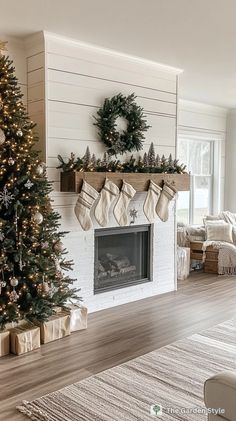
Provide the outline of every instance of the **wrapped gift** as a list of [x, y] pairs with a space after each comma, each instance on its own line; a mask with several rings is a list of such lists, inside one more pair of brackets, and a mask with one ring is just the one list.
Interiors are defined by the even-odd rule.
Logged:
[[62, 312], [57, 312], [57, 314], [50, 316], [48, 320], [39, 324], [40, 327], [41, 343], [47, 343], [64, 337], [70, 335], [70, 316], [68, 312], [64, 312], [60, 311]]
[[70, 328], [71, 332], [82, 330], [87, 328], [87, 312], [88, 314], [87, 308], [81, 305], [75, 304], [70, 304], [65, 307], [65, 311], [69, 312], [70, 316]]
[[2, 330], [4, 331], [0, 331], [0, 357], [4, 356], [9, 354], [10, 350], [10, 332], [7, 330]]
[[36, 326], [30, 323], [31, 324], [27, 323], [29, 324], [19, 326], [10, 330], [11, 352], [18, 355], [26, 353], [34, 350], [40, 348], [40, 331], [39, 327]]

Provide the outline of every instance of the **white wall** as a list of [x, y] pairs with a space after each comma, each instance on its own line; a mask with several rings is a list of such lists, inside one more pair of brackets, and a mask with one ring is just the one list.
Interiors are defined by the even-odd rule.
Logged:
[[205, 104], [184, 100], [180, 100], [179, 103], [178, 126], [178, 135], [181, 136], [199, 139], [206, 139], [214, 141], [214, 171], [215, 173], [213, 191], [213, 213], [217, 214], [221, 210], [225, 208], [224, 198], [225, 182], [225, 171], [226, 129], [227, 109]]
[[[54, 189], [59, 191], [59, 171], [54, 169], [58, 164], [57, 154], [61, 154], [65, 158], [69, 157], [70, 153], [73, 152], [82, 157], [88, 144], [92, 153], [101, 157], [105, 150], [104, 145], [99, 141], [96, 128], [93, 124], [96, 113], [106, 97], [110, 97], [121, 92], [126, 95], [134, 92], [137, 96], [137, 103], [143, 107], [149, 124], [153, 127], [148, 131], [144, 150], [149, 148], [151, 142], [155, 143], [156, 153], [168, 155], [171, 153], [175, 156], [176, 144], [176, 136], [177, 70], [148, 61], [85, 44], [52, 34], [42, 33], [28, 39], [30, 47], [28, 55], [28, 77], [29, 85], [28, 92], [29, 110], [31, 117], [38, 122], [41, 139], [45, 134], [45, 142], [42, 146], [49, 170], [49, 176], [54, 182]], [[47, 115], [44, 121], [43, 115]]]
[[236, 213], [236, 196], [235, 191], [236, 169], [236, 165], [235, 161], [236, 153], [236, 110], [232, 109], [228, 114], [227, 123], [227, 128], [226, 151], [226, 172], [225, 195], [225, 201], [226, 209], [232, 212]]

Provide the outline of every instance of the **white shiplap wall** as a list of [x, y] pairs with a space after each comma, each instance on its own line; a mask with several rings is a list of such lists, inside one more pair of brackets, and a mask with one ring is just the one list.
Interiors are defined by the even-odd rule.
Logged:
[[225, 154], [226, 132], [227, 109], [205, 104], [184, 100], [179, 100], [178, 127], [178, 132], [179, 136], [182, 136], [199, 139], [208, 139], [215, 142], [214, 155], [214, 171], [215, 173], [213, 190], [213, 211], [215, 214], [224, 209], [225, 174]]
[[[137, 102], [144, 108], [148, 122], [152, 127], [147, 133], [143, 149], [147, 151], [152, 141], [155, 145], [156, 153], [175, 156], [176, 148], [177, 92], [177, 80], [178, 70], [140, 59], [88, 45], [47, 33], [41, 33], [28, 40], [28, 99], [31, 116], [38, 124], [41, 147], [47, 163], [49, 179], [54, 180], [54, 191], [53, 195], [54, 205], [61, 215], [62, 230], [70, 231], [65, 240], [69, 255], [75, 262], [74, 277], [78, 279], [78, 285], [81, 289], [81, 294], [85, 299], [90, 311], [93, 311], [176, 289], [175, 238], [175, 203], [171, 205], [169, 223], [164, 223], [158, 220], [154, 223], [152, 243], [153, 247], [152, 264], [153, 282], [97, 295], [93, 295], [94, 241], [94, 230], [83, 232], [74, 214], [74, 206], [77, 198], [75, 194], [61, 193], [59, 184], [60, 172], [55, 168], [58, 164], [57, 154], [61, 154], [65, 158], [73, 152], [80, 156], [84, 154], [87, 146], [98, 156], [102, 156], [105, 150], [104, 146], [98, 139], [93, 117], [106, 98], [121, 93], [127, 95], [133, 92], [137, 95]], [[137, 224], [148, 223], [143, 213], [144, 195], [136, 194], [130, 205], [138, 210]], [[117, 226], [111, 210], [109, 226]], [[94, 227], [98, 230], [98, 226], [94, 221]]]
[[[50, 34], [44, 34], [45, 40], [44, 68], [43, 63], [35, 65], [31, 71], [29, 94], [32, 115], [41, 102], [43, 95], [46, 108], [46, 135], [45, 154], [49, 170], [49, 176], [54, 182], [55, 190], [59, 190], [59, 171], [54, 169], [58, 164], [57, 155], [61, 154], [65, 159], [73, 152], [80, 156], [84, 154], [87, 145], [98, 156], [102, 156], [105, 150], [104, 146], [98, 139], [96, 128], [93, 124], [96, 113], [106, 97], [110, 97], [122, 92], [125, 96], [133, 92], [137, 95], [137, 101], [144, 109], [148, 122], [152, 127], [147, 133], [144, 150], [148, 149], [152, 141], [155, 145], [157, 153], [167, 155], [171, 153], [175, 155], [176, 138], [177, 70], [140, 59], [80, 43]], [[45, 92], [42, 91], [43, 78], [45, 78]]]

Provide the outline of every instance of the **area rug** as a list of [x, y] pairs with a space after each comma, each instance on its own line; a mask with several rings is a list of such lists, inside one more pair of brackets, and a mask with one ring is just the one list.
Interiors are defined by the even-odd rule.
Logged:
[[[204, 411], [203, 392], [204, 381], [209, 377], [224, 370], [236, 370], [236, 318], [218, 325], [203, 332], [184, 339], [113, 368], [30, 402], [25, 401], [17, 409], [35, 421], [151, 421], [157, 414], [162, 420], [167, 421], [179, 420], [184, 421], [205, 421], [208, 417]], [[199, 414], [199, 409], [204, 412]]]

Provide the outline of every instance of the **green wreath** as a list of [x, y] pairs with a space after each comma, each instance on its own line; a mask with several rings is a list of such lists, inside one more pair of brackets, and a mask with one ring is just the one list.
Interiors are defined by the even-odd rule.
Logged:
[[[134, 93], [126, 97], [121, 94], [119, 94], [111, 98], [106, 98], [103, 107], [98, 110], [95, 124], [98, 128], [100, 138], [108, 148], [108, 154], [113, 155], [122, 154], [126, 152], [138, 151], [142, 149], [144, 136], [144, 132], [150, 127], [147, 122], [143, 113], [143, 108], [137, 105], [135, 101], [136, 97]], [[127, 129], [121, 133], [116, 130], [117, 126], [116, 121], [117, 117], [121, 117], [127, 119]]]

